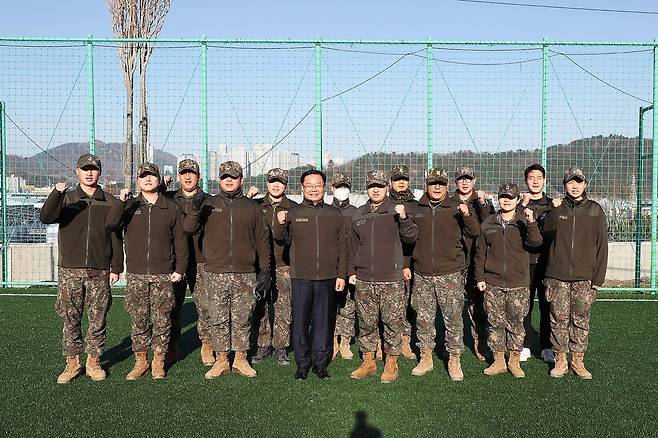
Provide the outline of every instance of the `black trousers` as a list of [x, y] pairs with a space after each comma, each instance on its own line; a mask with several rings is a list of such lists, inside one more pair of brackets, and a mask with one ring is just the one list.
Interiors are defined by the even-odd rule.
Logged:
[[310, 280], [292, 279], [291, 283], [292, 289], [292, 305], [293, 347], [297, 368], [308, 371], [313, 364], [317, 369], [326, 369], [332, 356], [332, 339], [335, 321], [335, 279], [323, 280]]
[[541, 350], [551, 348], [550, 335], [550, 306], [546, 299], [546, 289], [543, 283], [545, 270], [545, 266], [534, 264], [530, 264], [530, 294], [529, 309], [528, 313], [524, 319], [525, 336], [524, 343], [524, 348], [531, 348], [533, 344], [531, 318], [536, 295], [539, 303], [540, 315], [539, 339], [541, 341], [539, 346]]

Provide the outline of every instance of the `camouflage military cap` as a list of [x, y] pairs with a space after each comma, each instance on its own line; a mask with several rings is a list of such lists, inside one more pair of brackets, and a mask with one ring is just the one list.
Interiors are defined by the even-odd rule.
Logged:
[[433, 168], [429, 170], [425, 179], [426, 184], [431, 185], [438, 183], [448, 184], [448, 174], [445, 169], [437, 168]]
[[520, 190], [517, 184], [508, 182], [500, 185], [498, 191], [498, 197], [507, 196], [514, 198], [518, 198], [520, 194]]
[[288, 171], [280, 168], [275, 168], [270, 170], [269, 170], [267, 174], [267, 180], [268, 182], [279, 181], [283, 183], [283, 184], [287, 184], [288, 180]]
[[396, 165], [394, 166], [393, 166], [390, 172], [390, 178], [391, 180], [402, 179], [406, 179], [408, 180], [410, 176], [409, 168], [405, 165]]
[[140, 177], [147, 173], [150, 173], [154, 175], [159, 178], [160, 174], [158, 166], [153, 163], [146, 162], [144, 163], [143, 163], [138, 166], [137, 173], [138, 177]]
[[458, 167], [455, 172], [455, 178], [454, 176], [455, 181], [459, 179], [464, 177], [468, 177], [474, 179], [475, 177], [475, 170], [469, 167]]
[[570, 181], [574, 179], [576, 179], [582, 182], [587, 180], [585, 175], [581, 168], [573, 167], [568, 169], [567, 169], [564, 174], [563, 183], [565, 184]]
[[240, 178], [243, 174], [242, 166], [238, 163], [234, 161], [227, 161], [220, 164], [219, 171], [219, 177], [221, 178], [226, 175], [230, 176], [234, 178]]
[[388, 180], [384, 172], [379, 170], [372, 170], [367, 172], [366, 179], [366, 188], [369, 188], [374, 185], [387, 186]]
[[331, 185], [335, 188], [342, 186], [345, 186], [351, 189], [351, 179], [349, 176], [342, 173], [335, 173], [332, 178]]
[[88, 153], [81, 155], [78, 159], [77, 163], [77, 167], [81, 169], [86, 166], [91, 166], [96, 167], [100, 172], [102, 169], [101, 164], [101, 160], [95, 155]]
[[198, 175], [200, 174], [199, 165], [195, 160], [189, 159], [184, 159], [179, 162], [178, 167], [178, 173], [180, 174], [187, 171], [191, 171], [197, 174]]

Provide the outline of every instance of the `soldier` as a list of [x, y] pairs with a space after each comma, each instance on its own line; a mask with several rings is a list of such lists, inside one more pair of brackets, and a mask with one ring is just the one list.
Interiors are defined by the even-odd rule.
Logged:
[[586, 194], [587, 180], [581, 168], [570, 168], [564, 174], [563, 183], [566, 195], [564, 200], [554, 199], [552, 204], [556, 207], [549, 211], [544, 224], [544, 237], [548, 242], [548, 260], [544, 282], [546, 289], [546, 298], [550, 305], [551, 340], [556, 356], [555, 366], [550, 372], [551, 377], [561, 378], [568, 369], [567, 352], [572, 352], [570, 369], [582, 379], [592, 379], [592, 374], [584, 367], [584, 353], [587, 349], [591, 308], [596, 296], [596, 290], [601, 287], [605, 279], [608, 251], [607, 228], [605, 214], [598, 202], [588, 199]]
[[[271, 271], [273, 275], [272, 285], [266, 299], [260, 301], [257, 307], [260, 318], [255, 318], [259, 323], [258, 349], [256, 354], [252, 358], [252, 363], [258, 363], [270, 355], [273, 347], [275, 357], [278, 363], [285, 366], [290, 364], [286, 350], [289, 346], [291, 318], [291, 291], [289, 246], [286, 242], [271, 239], [274, 258], [271, 263]], [[255, 200], [260, 206], [263, 217], [268, 226], [270, 233], [276, 219], [276, 210], [281, 209], [288, 210], [297, 204], [289, 199], [285, 193], [288, 181], [288, 171], [275, 167], [267, 172], [267, 194], [262, 198]], [[273, 313], [273, 320], [270, 330], [270, 309]]]
[[406, 293], [402, 271], [404, 267], [403, 244], [413, 244], [418, 234], [417, 227], [403, 204], [394, 205], [386, 194], [388, 182], [384, 172], [375, 170], [367, 173], [366, 186], [369, 199], [365, 205], [357, 209], [352, 218], [352, 232], [349, 265], [349, 283], [355, 285], [355, 298], [359, 323], [359, 344], [364, 357], [360, 367], [351, 373], [352, 378], [361, 379], [377, 373], [375, 358], [380, 318], [384, 327], [384, 338], [386, 357], [385, 367], [380, 380], [383, 384], [394, 382], [398, 379], [398, 368], [397, 361], [401, 347], [401, 337], [406, 310]]
[[182, 222], [182, 213], [176, 203], [159, 193], [160, 179], [159, 169], [155, 164], [146, 162], [137, 167], [137, 183], [140, 193], [136, 198], [130, 198], [129, 189], [123, 189], [119, 198], [126, 204], [122, 219], [127, 259], [127, 280], [125, 306], [131, 318], [131, 331], [132, 349], [135, 355], [135, 364], [130, 373], [126, 376], [126, 380], [136, 380], [149, 370], [147, 354], [150, 347], [154, 351], [151, 367], [152, 379], [162, 379], [166, 378], [165, 365], [165, 356], [167, 352], [172, 328], [171, 313], [174, 306], [174, 295], [172, 283], [180, 282], [187, 269], [188, 261], [187, 237], [183, 231]]
[[[355, 316], [354, 287], [348, 284], [343, 293], [337, 294], [337, 313], [334, 336], [333, 358], [339, 351], [342, 358], [349, 360], [353, 358], [353, 354], [350, 348], [351, 339], [355, 336]], [[344, 220], [346, 230], [351, 230], [352, 215], [358, 209], [350, 203], [349, 197], [351, 189], [351, 177], [342, 173], [335, 173], [332, 179], [333, 206], [341, 210]]]
[[[414, 211], [418, 204], [412, 192], [409, 188], [410, 184], [410, 175], [409, 168], [404, 165], [394, 165], [390, 172], [390, 178], [391, 188], [389, 198], [396, 205], [404, 205], [407, 211]], [[406, 293], [405, 302], [405, 317], [403, 320], [403, 328], [401, 350], [402, 355], [408, 359], [416, 359], [416, 356], [411, 349], [411, 326], [410, 321], [414, 319], [412, 314], [413, 312], [409, 305], [411, 281], [411, 269], [406, 266], [403, 270], [403, 275], [405, 282], [405, 289]], [[403, 244], [403, 248], [404, 256], [408, 259], [411, 257], [412, 245]]]
[[414, 376], [422, 376], [433, 369], [432, 353], [435, 346], [436, 331], [435, 326], [437, 307], [440, 308], [445, 328], [445, 347], [449, 355], [448, 372], [453, 381], [463, 381], [463, 373], [461, 369], [460, 356], [463, 351], [463, 326], [462, 313], [464, 305], [464, 270], [468, 265], [464, 248], [464, 239], [474, 239], [479, 235], [480, 227], [473, 207], [455, 197], [448, 196], [448, 175], [444, 169], [433, 168], [429, 171], [426, 180], [426, 192], [420, 200], [416, 211], [412, 213], [419, 230], [411, 261], [414, 273], [411, 303], [416, 312], [417, 321], [418, 346], [421, 352], [420, 363], [411, 371]]
[[83, 344], [81, 327], [83, 310], [86, 306], [88, 322], [86, 341], [87, 358], [85, 369], [88, 376], [95, 381], [105, 380], [106, 373], [101, 366], [100, 361], [106, 338], [106, 316], [111, 304], [110, 286], [116, 282], [123, 269], [123, 251], [120, 240], [112, 230], [116, 228], [122, 209], [121, 203], [97, 184], [102, 170], [100, 158], [91, 154], [82, 154], [77, 161], [76, 174], [80, 183], [72, 190], [63, 182], [57, 183], [40, 211], [40, 220], [45, 224], [59, 223], [58, 244], [58, 279], [59, 287], [55, 308], [57, 313], [63, 320], [62, 350], [66, 360], [65, 370], [58, 376], [57, 383], [66, 384], [82, 372], [79, 356], [83, 349]]
[[[524, 336], [523, 320], [528, 311], [529, 289], [529, 257], [526, 249], [540, 247], [543, 241], [531, 209], [526, 208], [522, 214], [517, 210], [520, 192], [518, 186], [512, 183], [505, 183], [500, 186], [498, 193], [500, 209], [498, 213], [487, 218], [481, 225], [481, 231], [477, 243], [475, 257], [475, 279], [479, 290], [484, 293], [484, 304], [489, 324], [488, 346], [494, 355], [494, 362], [484, 370], [484, 374], [490, 376], [507, 372], [508, 368], [515, 378], [522, 378], [526, 375], [519, 365]], [[508, 366], [505, 362], [506, 349], [510, 353]]]
[[[201, 360], [205, 366], [213, 366], [215, 359], [208, 325], [208, 310], [203, 294], [203, 273], [204, 261], [199, 242], [201, 234], [197, 233], [188, 237], [189, 258], [187, 272], [182, 281], [173, 284], [175, 300], [175, 304], [172, 313], [172, 330], [169, 348], [167, 352], [167, 363], [171, 363], [178, 359], [178, 341], [180, 337], [182, 328], [181, 319], [181, 314], [188, 285], [198, 313], [197, 328], [198, 335], [201, 342]], [[183, 214], [181, 221], [190, 209], [193, 197], [198, 193], [205, 199], [207, 195], [199, 186], [200, 172], [198, 163], [191, 159], [183, 159], [178, 165], [178, 180], [180, 188], [174, 191], [167, 191], [164, 195], [176, 202]], [[165, 183], [172, 178], [165, 176]]]
[[[287, 242], [290, 246], [293, 310], [293, 346], [297, 368], [294, 378], [298, 380], [305, 380], [312, 365], [315, 374], [321, 379], [325, 380], [330, 378], [327, 367], [331, 359], [331, 340], [335, 318], [334, 293], [344, 291], [347, 268], [347, 237], [342, 216], [339, 209], [324, 203], [324, 187], [327, 177], [320, 171], [312, 169], [304, 172], [300, 179], [303, 190], [304, 201], [290, 210], [281, 210], [277, 212], [277, 221], [273, 229], [273, 237], [278, 240]], [[313, 337], [311, 341], [309, 330], [312, 321]]]
[[[486, 327], [487, 319], [483, 304], [483, 294], [477, 290], [473, 276], [474, 266], [473, 258], [475, 250], [475, 240], [465, 236], [465, 244], [467, 267], [465, 287], [468, 313], [471, 324], [471, 334], [474, 341], [474, 353], [479, 360], [484, 361], [484, 347], [486, 340]], [[475, 190], [475, 185], [477, 181], [474, 170], [469, 167], [460, 167], [455, 170], [456, 197], [470, 206], [481, 224], [487, 217], [495, 213], [492, 205], [487, 201], [485, 192], [481, 190]]]
[[[546, 245], [535, 248], [529, 248], [530, 272], [530, 289], [529, 310], [524, 320], [525, 338], [520, 360], [525, 361], [530, 357], [531, 353], [530, 349], [532, 345], [532, 313], [535, 296], [538, 298], [540, 314], [539, 336], [541, 353], [541, 357], [546, 363], [553, 364], [555, 360], [550, 341], [550, 308], [545, 295], [545, 288], [543, 284], [543, 280], [546, 267]], [[522, 212], [526, 207], [532, 211], [541, 231], [547, 212], [551, 209], [552, 199], [544, 193], [545, 179], [545, 169], [539, 164], [532, 164], [525, 169], [524, 176], [528, 192], [523, 195], [522, 202], [518, 208]]]
[[[268, 230], [256, 203], [244, 196], [242, 189], [243, 175], [240, 163], [229, 161], [220, 164], [220, 194], [204, 198], [196, 194], [191, 208], [185, 218], [184, 229], [189, 233], [203, 232], [202, 245], [205, 262], [204, 271], [204, 294], [208, 307], [211, 338], [217, 359], [213, 366], [205, 375], [205, 379], [214, 379], [231, 370], [228, 358], [229, 349], [235, 352], [232, 370], [246, 377], [256, 377], [256, 373], [247, 360], [252, 315], [257, 299], [261, 298], [270, 287], [270, 262], [272, 256]], [[259, 273], [255, 275], [257, 261]]]

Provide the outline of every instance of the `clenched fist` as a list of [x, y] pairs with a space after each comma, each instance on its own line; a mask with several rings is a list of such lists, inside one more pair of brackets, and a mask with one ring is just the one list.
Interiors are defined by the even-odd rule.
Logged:
[[460, 211], [462, 215], [467, 217], [470, 216], [470, 212], [466, 203], [460, 203], [458, 206], [458, 210]]
[[486, 283], [483, 281], [479, 281], [478, 280], [477, 285], [478, 290], [484, 292], [486, 289]]
[[480, 204], [485, 204], [486, 202], [486, 192], [482, 190], [477, 190], [477, 196]]
[[281, 225], [285, 224], [288, 219], [288, 211], [286, 210], [282, 210], [277, 212], [277, 220], [280, 225]]
[[405, 206], [402, 204], [398, 205], [396, 205], [395, 208], [396, 213], [399, 214], [401, 220], [406, 218], [406, 213]]
[[523, 193], [522, 196], [522, 204], [524, 207], [529, 205], [531, 198], [531, 194], [529, 193]]
[[349, 284], [351, 285], [355, 285], [357, 280], [357, 279], [356, 275], [351, 275], [348, 280]]
[[163, 178], [163, 182], [166, 187], [169, 187], [173, 180], [171, 175], [165, 175]]
[[181, 281], [183, 279], [183, 275], [175, 272], [170, 275], [170, 280], [173, 284], [174, 283]]
[[553, 197], [552, 202], [553, 207], [557, 208], [561, 206], [562, 202], [562, 198], [554, 198]]
[[523, 211], [524, 214], [528, 223], [531, 223], [535, 221], [534, 214], [534, 213], [531, 209], [527, 208], [526, 207]]
[[122, 202], [126, 202], [131, 196], [130, 189], [128, 188], [124, 188], [120, 190], [119, 198]]
[[259, 191], [258, 187], [254, 186], [251, 186], [248, 190], [246, 196], [247, 198], [252, 199]]
[[63, 193], [67, 190], [69, 186], [65, 183], [64, 182], [60, 182], [60, 183], [55, 184], [55, 188], [58, 192]]

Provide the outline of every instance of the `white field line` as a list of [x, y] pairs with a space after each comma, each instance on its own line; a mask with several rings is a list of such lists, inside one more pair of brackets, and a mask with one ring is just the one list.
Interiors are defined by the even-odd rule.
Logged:
[[[597, 298], [595, 302], [654, 302], [658, 303], [658, 299], [649, 299], [617, 298]], [[23, 293], [0, 293], [0, 296], [11, 297], [56, 297], [56, 294], [45, 294]], [[112, 297], [115, 298], [125, 298], [125, 294], [113, 294]], [[193, 299], [189, 296], [186, 296], [186, 300], [190, 300]], [[534, 302], [539, 302], [536, 298]]]

